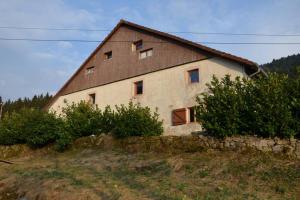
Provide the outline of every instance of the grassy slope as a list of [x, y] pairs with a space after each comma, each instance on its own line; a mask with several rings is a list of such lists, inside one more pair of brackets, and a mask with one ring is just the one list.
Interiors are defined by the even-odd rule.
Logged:
[[34, 199], [39, 195], [39, 199], [89, 199], [209, 199], [300, 199], [300, 161], [294, 161], [287, 158], [277, 157], [254, 152], [230, 152], [208, 151], [172, 155], [168, 154], [158, 154], [150, 153], [130, 154], [119, 151], [106, 151], [89, 149], [72, 151], [61, 154], [56, 154], [32, 158], [15, 159], [16, 164], [12, 165], [1, 164], [0, 171], [0, 199], [15, 199], [19, 195]]

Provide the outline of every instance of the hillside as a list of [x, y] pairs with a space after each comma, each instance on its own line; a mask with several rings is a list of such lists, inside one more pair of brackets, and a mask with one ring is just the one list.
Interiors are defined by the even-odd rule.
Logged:
[[292, 55], [278, 59], [273, 59], [273, 61], [272, 62], [261, 65], [261, 67], [267, 71], [273, 72], [284, 73], [285, 73], [291, 76], [291, 77], [295, 76], [297, 67], [300, 67], [300, 54], [295, 54], [297, 55]]
[[169, 200], [232, 199], [300, 199], [300, 160], [293, 160], [286, 157], [277, 156], [251, 151], [229, 151], [207, 150], [196, 152], [169, 153], [165, 152], [158, 153], [150, 152], [127, 153], [122, 150], [103, 150], [94, 148], [78, 149], [61, 153], [48, 153], [44, 155], [26, 156], [10, 159], [15, 163], [11, 165], [0, 163], [0, 199], [10, 200], [21, 199], [56, 199], [73, 200], [80, 199], [127, 200], [140, 199]]

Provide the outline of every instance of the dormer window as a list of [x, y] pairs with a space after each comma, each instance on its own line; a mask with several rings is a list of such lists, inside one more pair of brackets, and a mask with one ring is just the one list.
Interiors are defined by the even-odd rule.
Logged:
[[111, 59], [112, 59], [112, 51], [107, 52], [105, 54], [105, 58], [106, 60]]
[[95, 67], [93, 66], [86, 69], [86, 75], [89, 75], [94, 73]]
[[135, 51], [141, 50], [143, 47], [143, 42], [144, 41], [141, 40], [137, 41], [133, 43], [133, 47], [132, 50]]
[[151, 49], [148, 49], [140, 52], [139, 57], [140, 59], [144, 59], [144, 58], [152, 56], [153, 52], [153, 51], [152, 47]]

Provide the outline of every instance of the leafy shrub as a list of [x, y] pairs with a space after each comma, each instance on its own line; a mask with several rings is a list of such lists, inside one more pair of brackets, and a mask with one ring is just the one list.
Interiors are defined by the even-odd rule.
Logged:
[[259, 135], [263, 137], [275, 137], [275, 136], [288, 138], [293, 137], [296, 133], [296, 127], [294, 127], [295, 118], [293, 116], [291, 105], [292, 98], [289, 94], [289, 79], [286, 75], [270, 74], [268, 78], [260, 77], [259, 78], [249, 82], [246, 88], [247, 95], [244, 95], [245, 102], [248, 104], [248, 109], [249, 116], [247, 120], [249, 124], [248, 130]]
[[15, 112], [13, 112], [9, 114], [5, 114], [0, 123], [0, 144], [3, 145], [11, 145], [16, 144], [25, 143], [25, 138], [21, 131], [19, 130], [22, 130], [23, 124], [22, 118], [20, 114]]
[[94, 134], [98, 134], [101, 133], [101, 123], [102, 115], [101, 111], [97, 108], [92, 108], [94, 107], [90, 104], [83, 101], [79, 102], [81, 103], [69, 105], [62, 110], [63, 113], [62, 116], [64, 120], [65, 124], [65, 131], [69, 132], [72, 136], [73, 138], [77, 138]]
[[115, 115], [116, 115], [114, 111], [109, 107], [111, 106], [107, 106], [101, 114], [100, 121], [100, 127], [101, 133], [109, 133], [114, 129], [115, 125]]
[[24, 118], [24, 122], [23, 133], [26, 137], [26, 144], [33, 148], [39, 148], [49, 144], [55, 142], [59, 135], [62, 130], [63, 124], [63, 123], [61, 119], [56, 117], [54, 113], [50, 113], [39, 110], [33, 109], [26, 109], [21, 111], [21, 114]]
[[39, 148], [54, 142], [56, 150], [61, 151], [65, 150], [76, 139], [80, 137], [103, 133], [113, 133], [116, 137], [137, 136], [142, 136], [159, 135], [163, 132], [162, 123], [163, 122], [158, 120], [158, 115], [156, 112], [152, 113], [148, 107], [141, 107], [140, 105], [130, 102], [128, 106], [123, 105], [119, 106], [116, 106], [116, 111], [114, 111], [108, 106], [102, 111], [85, 102], [79, 102], [81, 103], [69, 105], [63, 109], [61, 116], [57, 117], [55, 113], [50, 113], [34, 109], [23, 108], [18, 113], [14, 112], [10, 114], [6, 114], [0, 124], [0, 144], [9, 145], [21, 143], [26, 144], [33, 148]]
[[221, 137], [229, 136], [240, 133], [241, 120], [240, 115], [241, 115], [240, 110], [243, 103], [241, 97], [238, 92], [241, 87], [242, 83], [246, 81], [245, 79], [241, 80], [238, 78], [234, 81], [230, 79], [230, 76], [227, 76], [220, 81], [214, 76], [211, 84], [207, 85], [210, 93], [203, 93], [202, 96], [197, 98], [198, 105], [196, 108], [197, 112], [196, 117], [200, 122], [206, 130], [207, 130], [211, 133]]
[[196, 118], [209, 133], [219, 137], [223, 137], [240, 134], [255, 134], [264, 137], [292, 137], [299, 133], [300, 130], [299, 115], [300, 89], [299, 79], [289, 79], [286, 75], [270, 74], [268, 78], [263, 77], [259, 77], [255, 79], [242, 79], [238, 78], [231, 80], [229, 75], [220, 80], [214, 77], [211, 83], [207, 85], [210, 93], [202, 93], [197, 99], [198, 105], [196, 108]]
[[54, 142], [61, 129], [62, 125], [62, 120], [56, 117], [54, 113], [49, 113], [39, 110], [26, 108], [22, 108], [18, 113], [14, 112], [11, 114], [6, 114], [1, 122], [0, 127], [0, 143], [4, 145], [10, 145], [14, 144], [25, 143], [34, 148], [42, 147], [50, 143]]
[[57, 151], [61, 152], [67, 149], [73, 141], [74, 139], [70, 133], [66, 131], [62, 131], [64, 132], [61, 132], [56, 140], [55, 144], [55, 148]]
[[152, 113], [149, 107], [143, 107], [138, 104], [134, 104], [131, 102], [126, 106], [124, 105], [116, 106], [116, 112], [114, 121], [115, 125], [112, 131], [113, 135], [120, 138], [130, 136], [148, 136], [161, 135], [163, 131], [162, 123], [163, 122], [159, 120], [159, 116], [157, 112]]

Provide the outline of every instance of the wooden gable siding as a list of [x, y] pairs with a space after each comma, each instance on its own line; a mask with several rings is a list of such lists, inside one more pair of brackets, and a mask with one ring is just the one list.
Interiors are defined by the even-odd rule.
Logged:
[[[66, 86], [60, 94], [63, 95], [71, 93], [93, 87], [98, 86], [132, 77], [167, 68], [185, 63], [199, 60], [211, 57], [208, 53], [191, 46], [182, 44], [171, 39], [165, 38], [161, 36], [154, 35], [143, 30], [137, 29], [133, 27], [125, 25], [122, 25], [108, 40], [88, 61], [72, 80]], [[139, 40], [143, 40], [143, 46], [142, 50], [153, 48], [153, 55], [144, 59], [139, 59], [139, 51], [132, 51], [132, 42], [128, 41], [137, 41]], [[87, 76], [86, 74], [86, 69], [95, 65], [94, 73]], [[106, 60], [104, 53], [112, 50], [112, 59]]]

